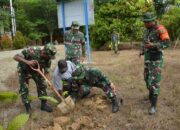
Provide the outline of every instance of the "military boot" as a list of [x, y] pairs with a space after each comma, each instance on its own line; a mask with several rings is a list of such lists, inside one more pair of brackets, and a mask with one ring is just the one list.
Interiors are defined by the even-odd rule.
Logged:
[[48, 112], [52, 112], [53, 111], [51, 107], [48, 105], [46, 100], [41, 100], [41, 110]]
[[76, 101], [78, 98], [78, 92], [76, 91], [72, 91], [70, 94], [71, 97], [74, 102], [76, 102]]
[[149, 109], [149, 113], [150, 115], [154, 115], [156, 113], [156, 109], [157, 99], [157, 95], [153, 95], [150, 101], [151, 103], [151, 107]]
[[112, 112], [115, 113], [118, 111], [119, 111], [120, 104], [122, 103], [122, 98], [121, 100], [115, 96], [111, 99], [112, 103]]
[[24, 104], [25, 106], [27, 115], [28, 113], [30, 116], [32, 111], [30, 103], [26, 103]]

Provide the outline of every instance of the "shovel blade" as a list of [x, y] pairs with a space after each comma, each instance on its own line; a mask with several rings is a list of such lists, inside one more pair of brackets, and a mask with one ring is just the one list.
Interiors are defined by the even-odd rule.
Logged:
[[62, 113], [65, 114], [66, 114], [73, 110], [75, 106], [75, 104], [71, 97], [69, 96], [65, 99], [66, 100], [62, 102], [57, 106]]

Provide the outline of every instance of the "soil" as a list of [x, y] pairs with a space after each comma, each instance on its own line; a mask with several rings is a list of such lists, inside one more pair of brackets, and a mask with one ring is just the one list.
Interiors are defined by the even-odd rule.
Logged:
[[[124, 102], [120, 109], [120, 111], [116, 113], [111, 113], [111, 102], [107, 98], [103, 91], [95, 87], [91, 90], [91, 94], [87, 97], [81, 100], [76, 101], [75, 109], [68, 114], [64, 115], [61, 113], [55, 105], [50, 103], [53, 107], [53, 113], [44, 112], [40, 110], [40, 102], [37, 98], [32, 101], [32, 108], [33, 112], [31, 117], [22, 130], [98, 130], [179, 130], [180, 126], [180, 100], [179, 102], [180, 94], [180, 72], [180, 59], [179, 61], [180, 54], [179, 50], [165, 50], [165, 65], [162, 71], [161, 91], [158, 102], [157, 114], [153, 116], [148, 115], [148, 109], [150, 105], [148, 99], [148, 93], [143, 80], [143, 58], [138, 58], [138, 50], [124, 50], [126, 51], [121, 51], [116, 55], [109, 51], [93, 51], [91, 55], [92, 58], [90, 66], [96, 67], [103, 71], [116, 86], [117, 95], [123, 97]], [[13, 56], [22, 50], [15, 50], [13, 51], [8, 51], [0, 52], [0, 91], [9, 91], [7, 90], [18, 92], [18, 77], [16, 71], [17, 62], [13, 60]], [[10, 120], [17, 115], [26, 111], [19, 97], [16, 102], [10, 103], [2, 103], [0, 107], [0, 123], [6, 128]], [[58, 60], [64, 58], [64, 47], [60, 45], [57, 45], [58, 53], [55, 60], [52, 61], [51, 72], [53, 72]], [[32, 80], [29, 86], [30, 95], [37, 96], [36, 88], [34, 83]], [[52, 91], [48, 88], [48, 94], [52, 96]]]

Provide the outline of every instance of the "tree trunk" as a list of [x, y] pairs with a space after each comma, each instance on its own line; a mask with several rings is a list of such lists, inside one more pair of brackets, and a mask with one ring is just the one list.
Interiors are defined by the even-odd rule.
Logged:
[[53, 31], [50, 31], [50, 41], [52, 44], [53, 40]]

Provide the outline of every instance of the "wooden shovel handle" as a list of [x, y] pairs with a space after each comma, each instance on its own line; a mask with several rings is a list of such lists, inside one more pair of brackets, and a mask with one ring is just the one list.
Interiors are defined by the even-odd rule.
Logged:
[[35, 68], [32, 66], [30, 66], [31, 68], [32, 69], [40, 74], [45, 80], [48, 85], [57, 95], [62, 101], [66, 101], [64, 99], [55, 88], [53, 85], [42, 72], [40, 69], [40, 66], [38, 62], [37, 63], [37, 68]]

